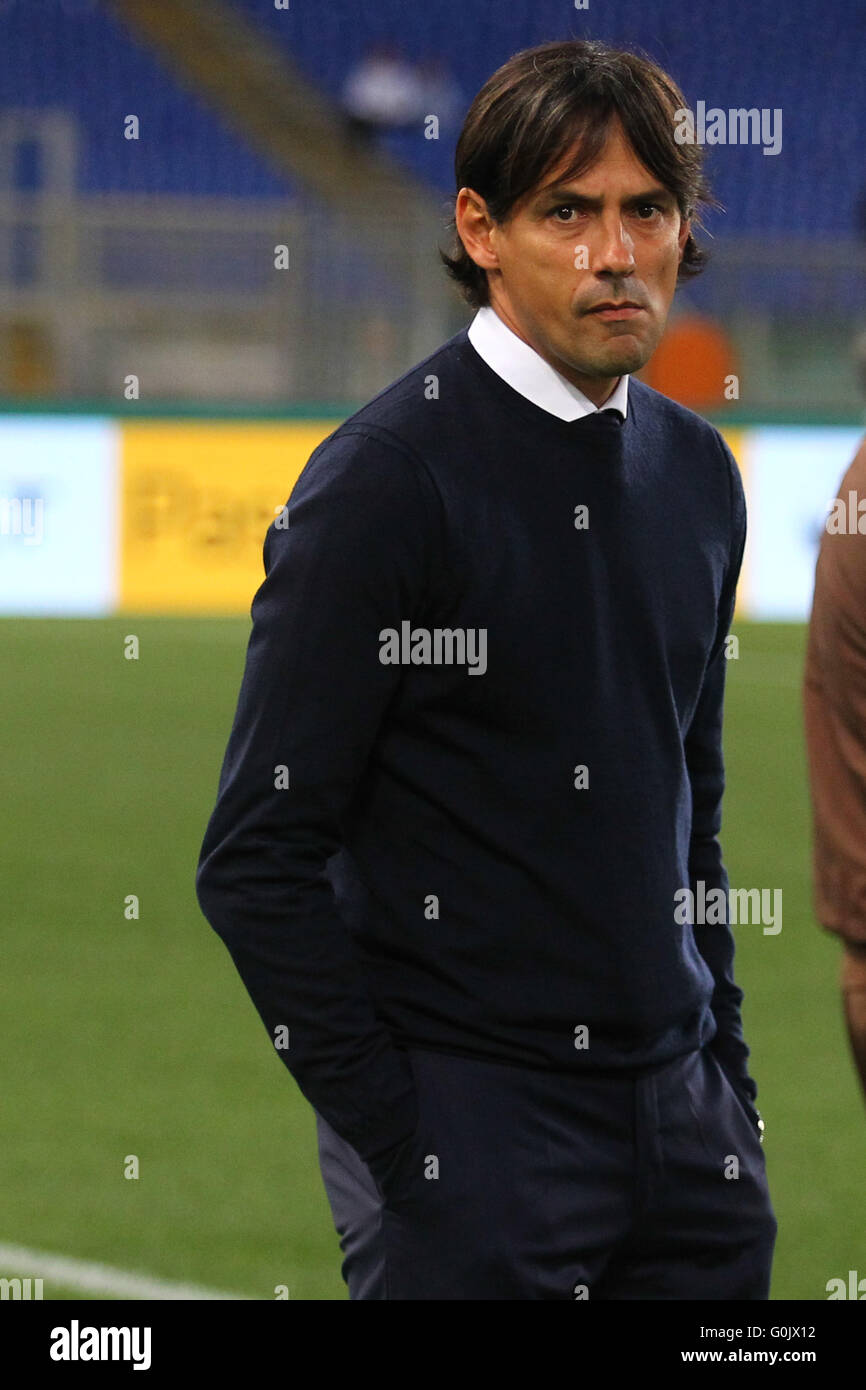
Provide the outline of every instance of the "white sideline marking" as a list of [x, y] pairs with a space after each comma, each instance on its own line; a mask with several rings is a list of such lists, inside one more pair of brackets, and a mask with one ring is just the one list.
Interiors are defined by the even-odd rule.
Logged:
[[122, 1299], [159, 1300], [247, 1300], [245, 1295], [233, 1294], [185, 1283], [179, 1283], [134, 1273], [103, 1264], [87, 1262], [65, 1256], [38, 1251], [15, 1245], [0, 1243], [0, 1270], [16, 1275], [36, 1277], [78, 1290], [112, 1295]]

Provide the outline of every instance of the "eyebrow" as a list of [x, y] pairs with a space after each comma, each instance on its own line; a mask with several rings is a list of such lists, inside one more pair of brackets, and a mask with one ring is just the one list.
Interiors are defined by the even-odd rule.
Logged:
[[[557, 200], [562, 203], [572, 203], [590, 210], [598, 210], [602, 207], [603, 199], [598, 197], [590, 197], [576, 193], [565, 185], [554, 184], [538, 193], [537, 203]], [[631, 206], [646, 202], [674, 201], [674, 197], [669, 190], [661, 186], [654, 186], [624, 200], [625, 204]]]

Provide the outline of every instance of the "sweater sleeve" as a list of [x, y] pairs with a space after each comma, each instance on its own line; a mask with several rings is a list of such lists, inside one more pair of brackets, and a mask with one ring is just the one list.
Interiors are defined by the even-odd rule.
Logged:
[[[720, 598], [716, 636], [696, 710], [685, 741], [686, 761], [691, 785], [693, 813], [689, 861], [690, 888], [697, 895], [696, 884], [703, 879], [707, 893], [721, 888], [728, 904], [729, 881], [718, 838], [721, 827], [723, 794], [725, 782], [722, 743], [724, 690], [727, 661], [725, 647], [734, 612], [736, 591], [746, 539], [746, 504], [740, 474], [732, 454], [719, 435], [715, 435], [728, 463], [731, 494], [731, 529], [730, 560]], [[724, 924], [700, 923], [693, 927], [696, 944], [716, 983], [711, 1004], [718, 1031], [709, 1045], [741, 1092], [754, 1103], [758, 1088], [746, 1069], [749, 1051], [743, 1036], [740, 1008], [744, 994], [734, 981], [733, 967], [735, 944], [726, 909]]]
[[283, 515], [268, 528], [264, 547], [265, 578], [253, 601], [251, 633], [239, 699], [219, 781], [217, 800], [202, 845], [195, 885], [202, 912], [224, 942], [280, 1056], [311, 1105], [368, 1161], [390, 1150], [414, 1132], [418, 1108], [409, 1061], [377, 1017], [362, 970], [324, 867], [341, 846], [344, 817], [375, 748], [376, 733], [401, 680], [401, 667], [379, 662], [380, 630], [412, 619], [430, 580], [438, 495], [423, 465], [388, 441], [349, 430], [334, 434], [315, 451], [298, 479]]

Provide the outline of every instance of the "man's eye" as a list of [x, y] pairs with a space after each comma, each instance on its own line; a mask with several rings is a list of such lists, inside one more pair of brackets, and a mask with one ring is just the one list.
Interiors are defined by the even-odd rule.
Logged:
[[[640, 216], [640, 220], [648, 220], [655, 213], [661, 213], [662, 209], [659, 205], [652, 203], [645, 203], [637, 205], [636, 210]], [[649, 214], [646, 217], [641, 214]]]
[[[557, 215], [562, 212], [576, 212], [577, 210], [574, 205], [568, 204], [562, 204], [553, 210], [555, 215]], [[564, 220], [572, 220], [570, 219], [561, 219]]]

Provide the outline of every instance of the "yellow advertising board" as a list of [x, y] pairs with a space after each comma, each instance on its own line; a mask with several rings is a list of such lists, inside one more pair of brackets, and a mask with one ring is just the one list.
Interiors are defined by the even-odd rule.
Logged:
[[[339, 425], [337, 419], [280, 422], [151, 420], [120, 423], [121, 497], [120, 612], [224, 614], [248, 613], [252, 599], [263, 578], [262, 549], [268, 526], [289, 497], [296, 480], [315, 447]], [[722, 432], [736, 458], [749, 496], [749, 430], [725, 427]], [[736, 617], [745, 616], [750, 608], [749, 540], [747, 543], [737, 598]]]
[[121, 425], [121, 521], [120, 609], [127, 612], [226, 614], [248, 612], [253, 596], [264, 577], [262, 550], [267, 528], [287, 500], [297, 478], [313, 450], [340, 422], [333, 420], [277, 422], [127, 421]]
[[[721, 427], [720, 432], [728, 445], [736, 460], [742, 477], [748, 512], [750, 497], [749, 442], [749, 430], [741, 428]], [[746, 544], [737, 592], [734, 617], [738, 619], [748, 617], [750, 604], [750, 548], [754, 540], [754, 527], [750, 528], [748, 520]]]

